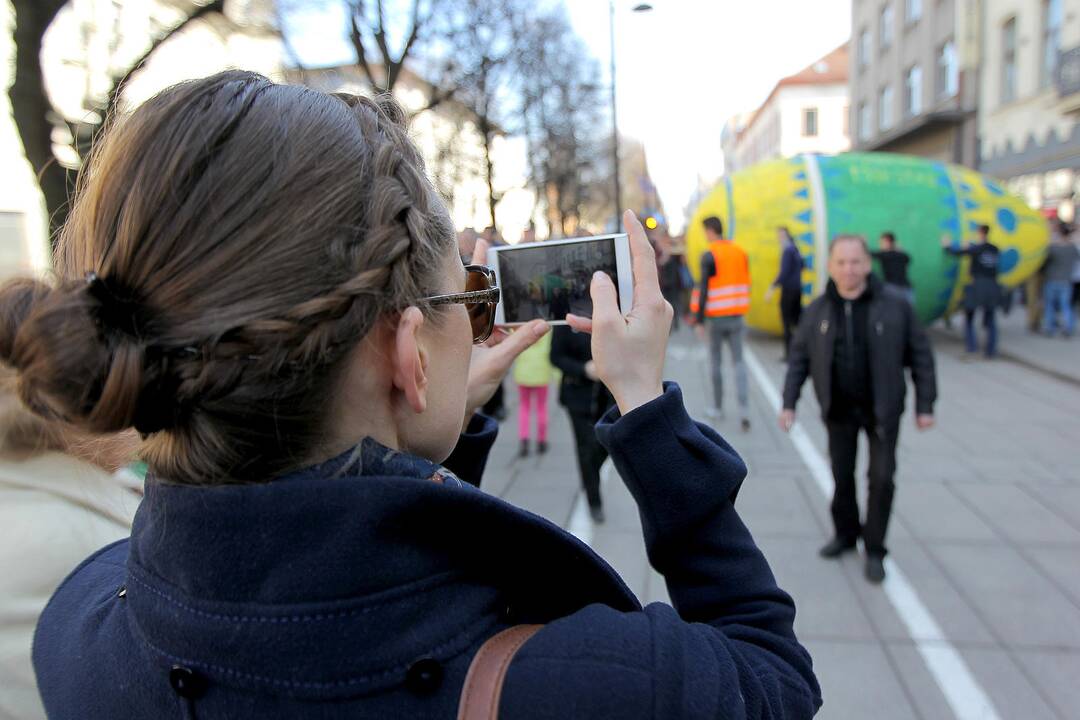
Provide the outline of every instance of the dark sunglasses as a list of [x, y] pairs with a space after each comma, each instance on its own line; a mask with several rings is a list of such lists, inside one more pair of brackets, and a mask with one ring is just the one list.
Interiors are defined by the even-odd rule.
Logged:
[[428, 305], [465, 304], [469, 314], [473, 336], [473, 342], [477, 344], [485, 342], [491, 335], [494, 328], [496, 311], [500, 296], [500, 291], [493, 271], [485, 266], [469, 265], [464, 268], [466, 272], [466, 284], [465, 291], [461, 293], [434, 296], [423, 299]]

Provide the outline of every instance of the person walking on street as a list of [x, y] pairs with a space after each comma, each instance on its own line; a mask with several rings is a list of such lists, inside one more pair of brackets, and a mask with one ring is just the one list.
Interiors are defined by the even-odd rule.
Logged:
[[750, 430], [748, 377], [742, 354], [744, 327], [743, 317], [749, 309], [750, 293], [750, 276], [748, 255], [731, 240], [724, 238], [722, 221], [713, 215], [702, 221], [710, 248], [700, 258], [700, 286], [694, 290], [691, 301], [691, 312], [696, 321], [698, 337], [704, 340], [707, 331], [709, 338], [711, 373], [715, 403], [705, 411], [708, 416], [715, 419], [722, 417], [723, 395], [722, 347], [725, 343], [729, 346], [735, 370], [737, 398], [743, 432]]
[[680, 314], [677, 309], [679, 305], [679, 298], [682, 288], [682, 257], [673, 252], [673, 240], [669, 234], [665, 232], [659, 236], [657, 246], [660, 253], [657, 261], [661, 290], [665, 298], [676, 310], [673, 319], [672, 329], [675, 333], [679, 330]]
[[787, 227], [781, 226], [778, 230], [778, 238], [782, 248], [780, 268], [776, 278], [766, 293], [766, 299], [770, 300], [775, 289], [780, 288], [780, 309], [783, 327], [784, 351], [782, 361], [786, 362], [789, 356], [791, 340], [800, 318], [802, 310], [802, 278], [803, 260], [796, 244]]
[[[793, 341], [784, 387], [783, 406], [779, 420], [782, 430], [789, 431], [794, 422], [796, 405], [806, 378], [811, 377], [828, 433], [829, 452], [835, 484], [831, 510], [836, 535], [819, 551], [824, 558], [836, 558], [853, 548], [861, 535], [865, 551], [865, 576], [876, 584], [884, 579], [885, 540], [895, 489], [896, 447], [906, 391], [904, 367], [909, 365], [915, 388], [916, 426], [921, 430], [932, 427], [936, 385], [932, 348], [909, 303], [871, 274], [871, 255], [863, 236], [843, 235], [834, 238], [828, 257], [829, 280], [825, 293], [807, 307]], [[862, 430], [869, 439], [869, 491], [865, 523], [860, 524], [855, 481], [857, 439]]]
[[978, 243], [961, 247], [954, 244], [950, 236], [946, 235], [942, 238], [943, 249], [951, 255], [971, 257], [970, 270], [972, 282], [964, 288], [963, 303], [965, 314], [965, 334], [966, 350], [970, 357], [979, 349], [974, 324], [975, 312], [981, 309], [986, 335], [985, 356], [989, 359], [996, 355], [997, 336], [996, 311], [1001, 299], [1000, 287], [997, 281], [1000, 251], [998, 247], [989, 242], [990, 229], [988, 225], [981, 225], [978, 230]]
[[615, 402], [598, 378], [592, 352], [589, 335], [577, 332], [566, 326], [555, 326], [552, 333], [550, 356], [551, 363], [562, 372], [558, 402], [565, 407], [570, 417], [575, 443], [575, 448], [582, 485], [593, 521], [601, 524], [605, 520], [600, 485], [600, 469], [609, 455], [597, 439], [595, 424]]
[[1044, 302], [1043, 333], [1052, 337], [1056, 326], [1060, 329], [1065, 337], [1071, 337], [1075, 330], [1075, 317], [1072, 310], [1071, 283], [1074, 271], [1080, 261], [1080, 250], [1072, 241], [1068, 226], [1063, 222], [1059, 222], [1054, 241], [1048, 248], [1047, 256], [1042, 269], [1044, 277]]
[[520, 447], [519, 457], [524, 458], [530, 454], [530, 416], [535, 414], [537, 430], [537, 454], [544, 455], [548, 448], [547, 440], [548, 418], [548, 388], [554, 373], [549, 357], [551, 342], [549, 333], [520, 354], [513, 364], [513, 378], [518, 387], [519, 398], [518, 419]]
[[895, 234], [889, 230], [881, 234], [879, 241], [879, 250], [872, 252], [872, 257], [880, 263], [883, 278], [886, 285], [891, 286], [913, 304], [915, 299], [913, 290], [908, 277], [908, 268], [910, 264], [910, 256], [905, 252], [897, 248]]

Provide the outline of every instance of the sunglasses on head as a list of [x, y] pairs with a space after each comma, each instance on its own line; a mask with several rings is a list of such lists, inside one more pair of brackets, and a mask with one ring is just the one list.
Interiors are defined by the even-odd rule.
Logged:
[[465, 291], [461, 293], [434, 296], [423, 299], [428, 305], [465, 304], [470, 318], [474, 344], [482, 343], [489, 338], [494, 328], [496, 311], [500, 296], [500, 291], [496, 283], [494, 271], [484, 266], [478, 265], [469, 265], [464, 268], [466, 272], [466, 284]]

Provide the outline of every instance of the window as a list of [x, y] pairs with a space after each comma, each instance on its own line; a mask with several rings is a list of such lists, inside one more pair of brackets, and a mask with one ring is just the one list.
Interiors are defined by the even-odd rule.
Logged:
[[858, 105], [858, 115], [857, 119], [858, 133], [858, 137], [861, 142], [869, 139], [871, 135], [871, 109], [867, 103], [863, 102]]
[[886, 4], [882, 9], [879, 20], [879, 43], [882, 53], [892, 45], [894, 20], [893, 9], [891, 4]]
[[1041, 74], [1041, 87], [1047, 87], [1053, 83], [1057, 67], [1060, 45], [1060, 37], [1062, 21], [1062, 0], [1043, 0], [1043, 54]]
[[878, 119], [878, 128], [882, 131], [888, 130], [893, 124], [892, 112], [893, 104], [893, 90], [891, 85], [887, 85], [881, 89], [879, 96]]
[[922, 4], [921, 0], [907, 0], [905, 17], [907, 24], [914, 24], [921, 18], [922, 12]]
[[818, 134], [818, 112], [817, 108], [804, 108], [802, 116], [802, 133], [804, 137], [816, 137]]
[[956, 96], [958, 89], [958, 78], [957, 55], [954, 41], [950, 39], [939, 48], [937, 60], [936, 94], [940, 97], [944, 98]]
[[871, 35], [868, 29], [863, 28], [858, 36], [857, 57], [858, 66], [860, 70], [866, 67], [870, 63], [871, 49]]
[[919, 115], [922, 111], [921, 103], [922, 99], [922, 72], [920, 66], [916, 65], [908, 69], [905, 86], [906, 93], [905, 98], [905, 108], [908, 116], [913, 117]]
[[1012, 17], [1004, 24], [1002, 30], [1002, 53], [1001, 104], [1012, 102], [1016, 97], [1017, 70], [1016, 63], [1016, 18]]

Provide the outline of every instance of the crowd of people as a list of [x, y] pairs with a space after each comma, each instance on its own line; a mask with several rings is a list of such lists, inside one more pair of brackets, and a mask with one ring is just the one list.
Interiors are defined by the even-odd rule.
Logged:
[[[19, 718], [214, 717], [448, 717], [475, 704], [511, 717], [812, 717], [823, 701], [809, 655], [794, 633], [795, 608], [733, 506], [747, 467], [712, 425], [690, 418], [678, 385], [662, 379], [669, 336], [681, 312], [709, 348], [712, 424], [724, 419], [724, 346], [731, 353], [739, 428], [751, 431], [744, 339], [753, 279], [749, 259], [716, 216], [702, 222], [709, 248], [692, 259], [666, 234], [651, 240], [632, 213], [626, 213], [634, 275], [633, 311], [623, 316], [613, 279], [601, 271], [590, 278], [591, 318], [570, 313], [554, 331], [538, 320], [509, 333], [493, 325], [500, 292], [483, 261], [498, 232], [456, 234], [405, 127], [405, 113], [391, 100], [327, 94], [232, 70], [169, 88], [111, 126], [84, 175], [55, 259], [55, 279], [19, 279], [0, 286], [0, 511], [19, 542], [5, 543], [2, 609], [5, 686], [0, 711]], [[819, 554], [835, 559], [863, 544], [865, 578], [883, 582], [901, 422], [910, 370], [918, 430], [933, 428], [937, 390], [932, 347], [916, 316], [907, 255], [887, 230], [874, 251], [858, 234], [831, 239], [824, 292], [804, 307], [803, 260], [789, 231], [777, 228], [781, 267], [768, 286], [783, 319], [786, 371], [779, 425], [791, 431], [803, 385], [811, 380], [827, 433], [834, 481], [833, 534]], [[548, 389], [554, 383], [571, 423], [581, 485], [594, 522], [605, 521], [599, 468], [609, 457], [638, 504], [649, 560], [666, 581], [671, 603], [642, 606], [613, 569], [560, 527], [483, 492], [483, 476], [499, 423], [485, 413], [511, 373], [517, 385], [519, 458], [548, 452]], [[963, 296], [968, 350], [977, 350], [976, 315], [987, 329], [985, 354], [995, 355], [999, 252], [985, 226], [971, 245], [942, 238], [943, 253], [969, 258], [972, 279]], [[1072, 290], [1080, 254], [1062, 223], [1043, 268], [1044, 332], [1073, 333]], [[859, 434], [869, 439], [869, 490], [865, 515], [858, 508], [855, 471]]]

